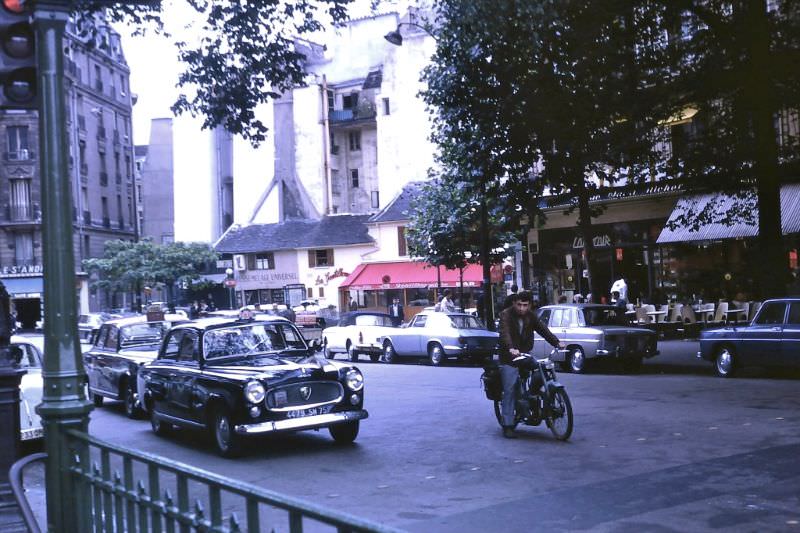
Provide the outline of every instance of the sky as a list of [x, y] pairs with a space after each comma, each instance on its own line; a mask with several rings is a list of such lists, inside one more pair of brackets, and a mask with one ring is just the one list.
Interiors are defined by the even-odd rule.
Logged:
[[[130, 36], [131, 30], [123, 26], [116, 27], [122, 37], [123, 49], [131, 71], [130, 84], [132, 92], [138, 96], [137, 102], [133, 109], [133, 129], [134, 143], [138, 145], [149, 144], [150, 119], [173, 116], [170, 107], [175, 101], [179, 93], [176, 84], [182, 68], [178, 60], [177, 51], [174, 42], [181, 39], [191, 41], [196, 35], [196, 30], [186, 29], [187, 23], [192, 20], [194, 12], [187, 4], [186, 0], [165, 0], [163, 4], [165, 29], [175, 37], [169, 39], [149, 31], [146, 37]], [[356, 0], [350, 10], [351, 17], [367, 16], [370, 12], [370, 0]], [[382, 0], [378, 11], [402, 10], [409, 4], [409, 0]]]

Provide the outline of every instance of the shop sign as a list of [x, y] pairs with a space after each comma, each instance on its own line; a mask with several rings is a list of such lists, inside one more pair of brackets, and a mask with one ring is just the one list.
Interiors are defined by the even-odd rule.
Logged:
[[264, 271], [250, 271], [239, 274], [238, 278], [240, 282], [258, 282], [275, 283], [298, 282], [298, 274], [294, 272]]
[[[607, 247], [611, 246], [611, 237], [607, 234], [594, 236], [592, 240], [594, 247]], [[584, 248], [584, 241], [583, 237], [579, 236], [575, 236], [573, 242], [573, 248], [580, 249]]]
[[[423, 282], [397, 283], [376, 284], [356, 285], [349, 287], [350, 289], [371, 290], [403, 289], [420, 288], [435, 288], [437, 284], [435, 281], [431, 283]], [[442, 287], [455, 288], [460, 287], [460, 282], [456, 281], [452, 282], [442, 282]], [[465, 287], [478, 287], [481, 282], [469, 281], [464, 280], [463, 285]]]
[[43, 265], [10, 265], [8, 266], [3, 266], [0, 270], [0, 276], [11, 277], [22, 277], [34, 274], [38, 275], [43, 274]]

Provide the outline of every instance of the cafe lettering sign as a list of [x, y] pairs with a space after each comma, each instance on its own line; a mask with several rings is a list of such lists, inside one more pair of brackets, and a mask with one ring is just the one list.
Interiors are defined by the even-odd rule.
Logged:
[[[605, 234], [593, 237], [592, 241], [594, 247], [607, 247], [611, 246], [611, 239], [609, 235]], [[580, 236], [575, 236], [573, 242], [573, 248], [580, 249], [584, 248], [584, 239]]]
[[43, 274], [43, 265], [8, 265], [6, 266], [0, 267], [0, 275], [10, 277], [21, 277], [35, 274], [39, 275]]

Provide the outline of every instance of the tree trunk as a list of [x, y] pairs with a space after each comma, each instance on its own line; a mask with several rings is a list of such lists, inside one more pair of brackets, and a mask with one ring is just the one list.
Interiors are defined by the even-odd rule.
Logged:
[[769, 45], [770, 39], [765, 0], [750, 0], [748, 4], [749, 38], [749, 64], [751, 74], [745, 82], [744, 87], [746, 96], [745, 101], [750, 102], [756, 149], [754, 169], [757, 177], [759, 218], [759, 236], [760, 262], [759, 267], [761, 298], [785, 295], [788, 278], [788, 264], [784, 256], [781, 222], [780, 179], [778, 168], [778, 152], [776, 132], [773, 120], [775, 108], [769, 74], [766, 67], [769, 63]]
[[[591, 297], [590, 302], [593, 303], [599, 301], [599, 296], [596, 292], [593, 283], [593, 274], [592, 259], [594, 255], [593, 237], [594, 235], [591, 218], [591, 212], [589, 204], [589, 190], [582, 181], [578, 186], [578, 222], [579, 232], [584, 240], [583, 255], [583, 260], [588, 274], [587, 279], [588, 293]], [[577, 276], [582, 276], [583, 272], [577, 272]]]

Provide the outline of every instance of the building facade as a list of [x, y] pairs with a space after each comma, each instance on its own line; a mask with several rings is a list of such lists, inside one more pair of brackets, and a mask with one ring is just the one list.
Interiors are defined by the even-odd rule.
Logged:
[[[72, 187], [76, 289], [81, 312], [110, 307], [124, 302], [113, 302], [109, 294], [89, 289], [89, 276], [82, 270], [82, 260], [102, 256], [105, 241], [112, 239], [136, 239], [133, 151], [131, 141], [131, 115], [132, 97], [128, 87], [129, 72], [117, 32], [101, 23], [94, 38], [69, 23], [64, 51], [66, 122], [69, 148], [68, 171]], [[11, 296], [18, 319], [25, 328], [33, 328], [42, 316], [43, 278], [41, 224], [41, 200], [38, 117], [36, 110], [4, 110], [0, 116], [0, 135], [4, 144], [0, 193], [2, 228], [0, 235], [0, 277]]]
[[147, 146], [136, 146], [137, 154], [143, 154], [140, 160], [137, 156], [141, 182], [139, 192], [141, 220], [140, 238], [151, 238], [154, 243], [165, 244], [175, 241], [174, 216], [173, 155], [173, 143], [172, 118], [161, 118], [151, 120], [150, 138]]

